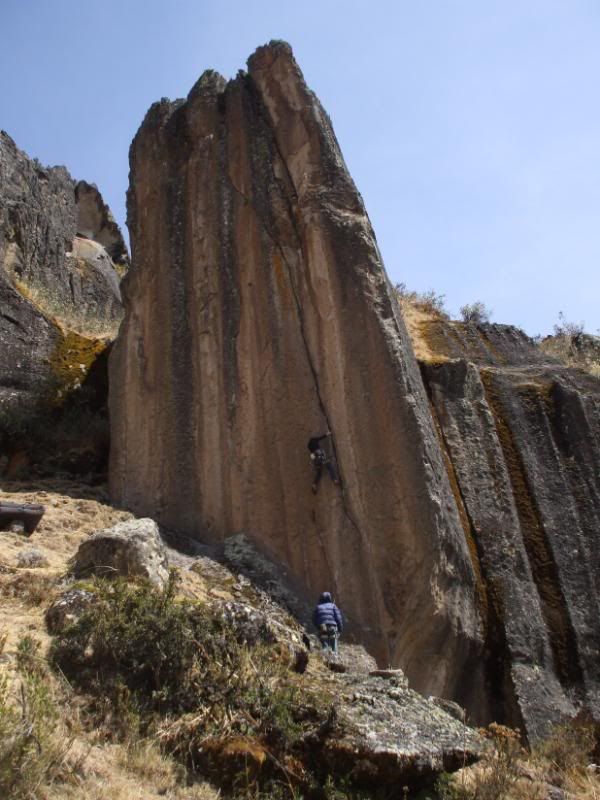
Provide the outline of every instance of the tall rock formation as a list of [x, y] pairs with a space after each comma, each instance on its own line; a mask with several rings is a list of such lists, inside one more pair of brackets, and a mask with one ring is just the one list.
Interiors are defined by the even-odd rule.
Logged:
[[[349, 615], [351, 631], [371, 648], [382, 664], [402, 665], [416, 689], [457, 697], [485, 716], [485, 692], [477, 663], [481, 637], [480, 588], [447, 476], [419, 372], [362, 200], [346, 169], [328, 117], [306, 84], [287, 44], [273, 42], [250, 57], [247, 71], [228, 83], [213, 71], [204, 74], [184, 101], [162, 101], [151, 107], [132, 145], [128, 221], [132, 243], [132, 267], [124, 283], [126, 316], [111, 358], [111, 490], [115, 502], [211, 543], [242, 531], [272, 558], [284, 563], [309, 598], [329, 588]], [[311, 492], [312, 472], [307, 449], [308, 438], [330, 429], [344, 489], [324, 478], [315, 497]]]
[[[106, 422], [106, 358], [97, 358], [115, 337], [122, 315], [119, 281], [128, 264], [127, 250], [119, 230], [95, 186], [74, 182], [64, 167], [45, 168], [22, 152], [5, 132], [0, 132], [0, 473], [11, 476], [47, 459], [50, 471], [67, 462], [73, 468], [82, 463], [84, 470], [107, 463], [108, 429]], [[78, 431], [72, 413], [79, 411], [83, 426]], [[72, 391], [86, 382], [87, 392], [77, 394]], [[89, 406], [83, 410], [84, 397]]]
[[496, 325], [477, 326], [431, 319], [414, 331], [418, 353], [426, 354], [421, 365], [467, 536], [474, 541], [486, 596], [486, 648], [489, 653], [491, 699], [495, 714], [525, 728], [532, 739], [541, 737], [552, 724], [584, 707], [600, 718], [600, 562], [597, 545], [600, 528], [600, 380], [550, 358], [518, 329]]
[[[96, 187], [84, 183], [76, 184], [64, 167], [45, 168], [18, 149], [8, 134], [0, 131], [0, 344], [2, 351], [0, 366], [0, 413], [16, 406], [27, 407], [46, 397], [53, 399], [81, 382], [97, 355], [116, 334], [122, 314], [117, 266], [123, 270], [127, 264], [127, 251], [122, 238]], [[88, 208], [93, 205], [97, 210], [92, 231], [81, 227], [91, 215]], [[111, 255], [103, 244], [110, 245]]]

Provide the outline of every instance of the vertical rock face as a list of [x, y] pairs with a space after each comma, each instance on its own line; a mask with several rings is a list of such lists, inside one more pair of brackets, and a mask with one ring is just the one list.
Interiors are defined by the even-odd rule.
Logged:
[[447, 460], [461, 502], [466, 533], [474, 541], [486, 592], [487, 623], [486, 632], [491, 699], [497, 716], [503, 713], [514, 725], [522, 723], [531, 739], [539, 738], [564, 715], [573, 715], [581, 705], [600, 715], [600, 613], [598, 535], [600, 528], [600, 380], [552, 361], [520, 332], [507, 326], [479, 326], [440, 321], [428, 323], [421, 332], [436, 361], [421, 364]]
[[[272, 558], [284, 562], [310, 599], [329, 588], [349, 616], [351, 629], [386, 664], [400, 664], [419, 689], [485, 704], [475, 661], [480, 642], [479, 598], [476, 577], [434, 430], [418, 368], [360, 196], [347, 171], [327, 115], [307, 87], [287, 45], [273, 42], [250, 57], [249, 70], [228, 83], [214, 72], [205, 73], [184, 101], [155, 103], [132, 143], [128, 220], [132, 243], [132, 267], [125, 281], [126, 316], [111, 359], [111, 491], [117, 503], [204, 540], [217, 542], [242, 531]], [[311, 493], [312, 472], [307, 447], [309, 437], [331, 430], [343, 491], [324, 477], [316, 496]], [[468, 664], [471, 684], [458, 686]]]
[[[97, 241], [83, 237], [97, 232], [80, 231], [79, 218], [88, 215], [78, 198], [87, 206], [91, 195], [107, 216], [107, 211], [96, 189], [85, 184], [85, 191], [75, 184], [64, 167], [45, 168], [22, 152], [5, 132], [0, 133], [0, 411], [37, 402], [48, 393], [64, 392], [81, 382], [87, 370], [108, 339], [114, 338], [122, 315], [118, 275], [113, 260], [103, 245], [109, 220], [97, 230], [102, 234]], [[125, 245], [113, 221], [110, 242], [114, 256], [123, 262], [126, 255]]]

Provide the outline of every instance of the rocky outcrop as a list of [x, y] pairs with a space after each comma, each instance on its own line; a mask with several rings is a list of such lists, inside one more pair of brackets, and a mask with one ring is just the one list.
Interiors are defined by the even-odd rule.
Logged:
[[55, 600], [50, 604], [45, 613], [45, 621], [48, 632], [52, 634], [57, 634], [65, 630], [68, 626], [76, 623], [94, 604], [98, 602], [96, 595], [92, 592], [81, 589], [67, 589]]
[[105, 203], [97, 187], [84, 181], [78, 181], [75, 186], [75, 196], [77, 211], [77, 237], [84, 237], [102, 246], [120, 272], [125, 272], [129, 264], [129, 255], [119, 227], [115, 221], [109, 208]]
[[350, 675], [337, 675], [333, 684], [339, 698], [338, 713], [328, 736], [319, 743], [320, 756], [332, 775], [351, 775], [356, 785], [369, 789], [398, 791], [399, 787], [405, 785], [412, 789], [432, 783], [440, 773], [454, 771], [474, 761], [483, 751], [483, 742], [475, 730], [467, 727], [433, 702], [410, 690], [403, 678]]
[[[349, 617], [348, 631], [365, 642], [383, 665], [402, 665], [416, 688], [465, 700], [462, 689], [484, 705], [476, 664], [481, 632], [474, 571], [412, 351], [362, 200], [348, 173], [326, 113], [305, 83], [288, 45], [273, 42], [250, 57], [247, 71], [228, 83], [213, 71], [204, 74], [184, 101], [162, 101], [151, 107], [132, 145], [128, 221], [132, 243], [132, 266], [125, 280], [126, 317], [111, 358], [111, 491], [115, 502], [204, 541], [218, 542], [241, 531], [277, 563], [283, 563], [311, 601], [324, 589], [332, 590]], [[316, 496], [312, 494], [307, 439], [330, 428], [333, 445], [343, 484], [341, 490], [324, 477]], [[467, 688], [462, 678], [467, 664], [473, 681]]]
[[167, 558], [156, 523], [150, 519], [138, 519], [121, 522], [109, 529], [97, 531], [81, 544], [73, 560], [72, 573], [78, 577], [89, 577], [96, 574], [109, 579], [117, 577], [140, 577], [146, 579], [159, 588], [163, 588], [167, 583], [169, 574]]
[[597, 577], [600, 565], [595, 543], [600, 525], [600, 381], [551, 359], [520, 331], [503, 325], [477, 326], [439, 320], [424, 323], [420, 332], [434, 358], [422, 368], [467, 538], [477, 559], [486, 613], [486, 645], [489, 692], [495, 717], [523, 726], [531, 739], [539, 738], [564, 716], [573, 716], [582, 705], [597, 715], [600, 711], [600, 597]]
[[[0, 411], [5, 412], [16, 406], [26, 409], [41, 400], [56, 400], [81, 382], [97, 355], [115, 335], [122, 315], [118, 274], [113, 259], [125, 260], [126, 251], [123, 239], [96, 189], [85, 184], [75, 184], [64, 167], [45, 168], [22, 152], [5, 132], [0, 132], [0, 347], [2, 351], [0, 366]], [[100, 211], [84, 232], [78, 228], [93, 216], [88, 209], [94, 202]]]
[[[317, 725], [304, 733], [293, 747], [288, 780], [302, 780], [301, 765], [318, 773], [321, 782], [340, 781], [348, 791], [361, 789], [368, 797], [387, 793], [394, 798], [405, 785], [409, 793], [432, 785], [441, 772], [456, 770], [480, 758], [486, 745], [479, 734], [464, 723], [464, 712], [455, 704], [432, 697], [427, 699], [410, 688], [402, 670], [375, 670], [375, 663], [359, 645], [348, 644], [344, 637], [335, 661], [324, 660], [318, 646], [306, 651], [306, 630], [286, 611], [288, 606], [301, 607], [301, 598], [280, 597], [279, 587], [271, 582], [272, 595], [246, 576], [252, 569], [264, 574], [265, 567], [242, 538], [230, 543], [229, 569], [207, 556], [179, 563], [184, 575], [188, 570], [205, 579], [217, 592], [211, 599], [212, 612], [229, 626], [229, 637], [249, 647], [249, 659], [260, 664], [252, 649], [258, 645], [273, 658], [277, 652], [290, 672], [302, 673], [288, 699], [285, 712], [295, 720], [297, 698], [302, 698], [297, 721], [314, 719]], [[220, 787], [234, 776], [256, 769], [262, 777], [275, 762], [272, 742], [235, 733], [212, 739], [203, 728], [203, 715], [195, 712], [167, 727], [161, 740], [168, 747], [183, 745], [195, 764], [208, 765]], [[237, 598], [232, 601], [221, 596], [226, 588]], [[236, 575], [237, 567], [242, 561], [246, 575]], [[297, 668], [302, 652], [305, 657], [301, 671]], [[312, 795], [306, 786], [305, 796]]]

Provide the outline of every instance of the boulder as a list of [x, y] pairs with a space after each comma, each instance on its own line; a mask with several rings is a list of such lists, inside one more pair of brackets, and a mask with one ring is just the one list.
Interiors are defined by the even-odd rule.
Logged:
[[157, 525], [152, 519], [136, 519], [120, 522], [111, 528], [97, 531], [82, 543], [73, 559], [71, 571], [75, 577], [88, 577], [93, 574], [106, 578], [121, 577], [140, 577], [148, 580], [159, 588], [164, 588], [169, 576], [168, 562]]
[[483, 753], [484, 743], [478, 733], [450, 715], [438, 706], [407, 687], [404, 678], [365, 676], [353, 674], [338, 674], [330, 676], [337, 700], [321, 733], [312, 743], [316, 756], [326, 767], [328, 773], [342, 777], [351, 777], [354, 784], [365, 789], [391, 790], [406, 785], [411, 790], [432, 784], [441, 772], [456, 770], [476, 760]]
[[96, 595], [91, 592], [81, 589], [69, 589], [53, 602], [48, 608], [45, 614], [45, 622], [49, 633], [55, 635], [61, 632], [67, 627], [77, 621], [97, 600]]

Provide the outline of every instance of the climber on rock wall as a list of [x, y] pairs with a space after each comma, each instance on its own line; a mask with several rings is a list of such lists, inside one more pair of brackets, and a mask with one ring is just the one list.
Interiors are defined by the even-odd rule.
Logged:
[[331, 479], [335, 485], [341, 485], [335, 466], [332, 459], [326, 452], [320, 444], [323, 440], [332, 437], [331, 431], [327, 431], [325, 434], [310, 438], [308, 442], [308, 447], [314, 470], [314, 477], [312, 487], [312, 491], [316, 494], [322, 474], [323, 465], [325, 466], [329, 474]]
[[338, 638], [343, 629], [343, 618], [341, 612], [337, 606], [333, 601], [330, 592], [323, 592], [320, 597], [318, 603], [313, 612], [313, 623], [317, 629], [322, 648], [325, 651], [331, 650], [332, 653], [337, 653], [337, 648]]

